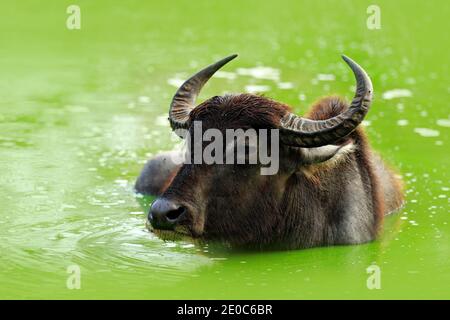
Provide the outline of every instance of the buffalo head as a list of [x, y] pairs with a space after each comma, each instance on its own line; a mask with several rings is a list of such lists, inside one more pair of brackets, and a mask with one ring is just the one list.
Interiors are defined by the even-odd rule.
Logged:
[[[349, 65], [356, 78], [356, 93], [350, 105], [337, 98], [326, 98], [320, 102], [328, 109], [322, 117], [318, 111], [315, 119], [296, 116], [287, 105], [257, 95], [247, 94], [216, 96], [196, 106], [195, 101], [201, 89], [213, 74], [237, 55], [232, 55], [205, 68], [184, 82], [174, 96], [169, 111], [169, 119], [172, 129], [182, 137], [190, 141], [187, 154], [187, 161], [175, 168], [160, 195], [152, 204], [149, 215], [149, 220], [154, 230], [168, 230], [172, 233], [219, 240], [234, 244], [260, 247], [289, 241], [293, 237], [301, 238], [316, 228], [325, 229], [328, 222], [325, 211], [345, 188], [340, 185], [353, 177], [330, 178], [325, 182], [317, 181], [317, 176], [313, 179], [305, 169], [332, 161], [350, 152], [354, 146], [352, 134], [368, 112], [372, 98], [372, 84], [365, 71], [348, 57], [343, 56], [344, 61]], [[276, 135], [266, 134], [269, 153], [277, 152], [279, 163], [275, 174], [261, 174], [262, 163], [228, 164], [224, 162], [210, 163], [196, 163], [192, 158], [195, 145], [204, 151], [209, 145], [203, 141], [195, 141], [195, 123], [201, 123], [201, 135], [211, 128], [225, 136], [228, 129], [254, 129], [260, 139], [263, 130], [276, 130]], [[251, 146], [245, 139], [244, 144], [246, 158], [251, 152]], [[320, 238], [327, 232], [322, 230]], [[223, 144], [224, 153], [228, 147]], [[258, 150], [259, 145], [252, 145]], [[342, 175], [347, 174], [343, 168]]]

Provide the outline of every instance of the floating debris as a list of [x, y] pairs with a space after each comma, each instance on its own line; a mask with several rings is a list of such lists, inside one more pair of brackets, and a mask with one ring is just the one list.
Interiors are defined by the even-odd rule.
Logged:
[[290, 82], [281, 82], [277, 84], [278, 88], [281, 89], [285, 90], [290, 89], [292, 89], [294, 87], [292, 83]]
[[390, 100], [392, 99], [406, 97], [410, 97], [412, 96], [412, 92], [410, 90], [406, 89], [395, 89], [384, 92], [382, 95], [382, 98], [386, 100]]
[[334, 81], [335, 79], [335, 75], [331, 74], [318, 74], [316, 77], [317, 80], [320, 81]]
[[132, 211], [134, 212], [129, 212], [130, 215], [142, 215], [145, 213], [141, 211]]
[[251, 93], [257, 93], [270, 91], [270, 86], [264, 85], [246, 85], [245, 88], [246, 92]]
[[119, 179], [115, 180], [115, 183], [121, 186], [126, 186], [128, 185], [128, 181], [126, 180]]
[[260, 67], [248, 68], [239, 68], [236, 70], [237, 74], [245, 76], [249, 76], [258, 79], [263, 79], [268, 80], [279, 81], [280, 77], [280, 71], [277, 69], [269, 67], [259, 66]]
[[436, 121], [437, 125], [444, 127], [450, 127], [450, 119], [439, 119]]
[[409, 121], [405, 119], [401, 119], [397, 121], [397, 125], [400, 126], [407, 126], [409, 123]]
[[233, 80], [237, 77], [236, 73], [232, 72], [221, 71], [217, 71], [214, 75], [215, 78], [225, 78], [223, 79]]
[[439, 131], [427, 128], [415, 128], [414, 131], [415, 132], [424, 137], [436, 137], [440, 135]]

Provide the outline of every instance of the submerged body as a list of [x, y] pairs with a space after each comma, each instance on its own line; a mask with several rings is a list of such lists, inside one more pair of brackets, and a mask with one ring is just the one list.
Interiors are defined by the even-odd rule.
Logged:
[[292, 249], [318, 246], [363, 243], [375, 239], [381, 228], [384, 215], [399, 208], [402, 203], [401, 181], [370, 148], [368, 141], [361, 128], [357, 128], [369, 107], [372, 93], [370, 79], [353, 64], [358, 83], [358, 91], [351, 105], [336, 97], [323, 98], [315, 104], [305, 118], [300, 118], [292, 114], [288, 106], [261, 96], [249, 94], [229, 95], [212, 98], [186, 112], [186, 92], [175, 96], [174, 101], [181, 110], [171, 107], [170, 118], [172, 127], [185, 127], [192, 136], [192, 121], [201, 121], [205, 128], [213, 128], [221, 132], [231, 128], [248, 129], [280, 129], [281, 141], [279, 152], [280, 163], [278, 172], [273, 175], [259, 175], [260, 164], [233, 165], [219, 164], [212, 165], [185, 163], [179, 165], [172, 161], [173, 154], [167, 153], [150, 160], [146, 165], [136, 183], [136, 190], [141, 193], [157, 195], [158, 199], [154, 202], [148, 216], [154, 230], [168, 230], [172, 233], [227, 243], [235, 247]]

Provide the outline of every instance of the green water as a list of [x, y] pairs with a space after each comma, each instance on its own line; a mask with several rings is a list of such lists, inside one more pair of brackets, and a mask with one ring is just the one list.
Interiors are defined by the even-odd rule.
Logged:
[[[381, 8], [381, 30], [368, 30], [366, 8], [372, 1], [100, 1], [76, 0], [81, 9], [81, 30], [66, 29], [66, 7], [75, 1], [47, 1], [1, 1], [0, 29], [0, 298], [308, 298], [450, 298], [449, 151], [449, 58], [448, 26], [449, 6], [446, 1], [376, 1]], [[240, 56], [206, 87], [201, 98], [223, 93], [260, 89], [268, 96], [292, 105], [299, 114], [306, 111], [308, 105], [321, 96], [338, 93], [350, 99], [354, 88], [354, 78], [339, 57], [344, 52], [367, 69], [374, 82], [375, 101], [367, 118], [366, 129], [374, 148], [399, 170], [406, 183], [406, 205], [399, 213], [387, 218], [382, 238], [367, 245], [322, 248], [284, 252], [235, 252], [183, 242], [163, 242], [145, 229], [146, 207], [151, 199], [140, 199], [133, 194], [132, 185], [147, 157], [176, 145], [166, 122], [168, 105], [178, 82], [200, 67], [236, 51]], [[381, 290], [368, 290], [366, 270], [373, 263], [381, 269]], [[81, 289], [69, 290], [66, 285], [70, 265], [79, 265], [81, 272]]]

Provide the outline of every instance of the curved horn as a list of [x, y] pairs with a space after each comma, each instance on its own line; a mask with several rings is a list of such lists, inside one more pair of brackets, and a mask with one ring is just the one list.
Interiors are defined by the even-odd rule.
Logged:
[[174, 130], [184, 128], [184, 129], [188, 127], [187, 121], [188, 121], [191, 110], [195, 108], [195, 101], [201, 89], [214, 73], [231, 60], [237, 57], [237, 53], [223, 59], [203, 69], [191, 77], [182, 84], [175, 94], [171, 103], [169, 111], [169, 120], [173, 131]]
[[356, 92], [349, 108], [342, 113], [332, 118], [325, 120], [311, 120], [299, 117], [292, 113], [287, 114], [280, 120], [280, 139], [284, 144], [296, 147], [304, 147], [309, 148], [314, 147], [318, 147], [333, 143], [351, 133], [360, 124], [367, 113], [370, 107], [372, 99], [373, 89], [371, 81], [366, 72], [355, 62], [343, 54], [342, 57], [352, 70], [355, 76], [357, 84]]

